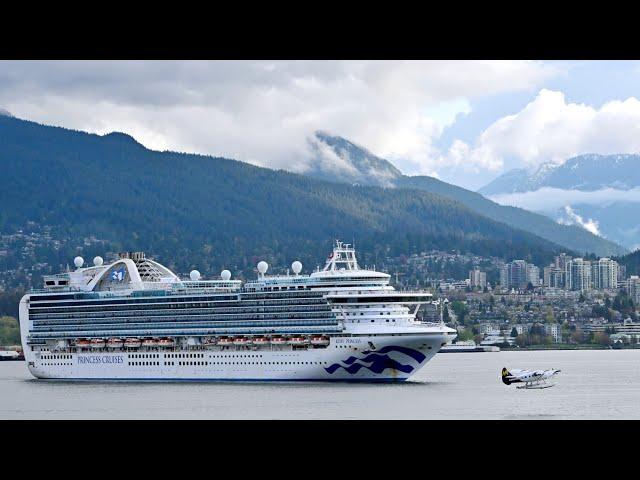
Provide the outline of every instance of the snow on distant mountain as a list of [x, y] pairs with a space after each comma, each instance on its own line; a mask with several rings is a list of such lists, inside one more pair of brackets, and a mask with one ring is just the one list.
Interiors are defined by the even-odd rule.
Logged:
[[[597, 231], [596, 225], [587, 224], [591, 229], [576, 226], [575, 222], [571, 225], [566, 225], [572, 221], [556, 222], [546, 216], [515, 208], [499, 205], [477, 193], [441, 181], [435, 178], [426, 176], [405, 176], [390, 162], [375, 155], [363, 147], [341, 137], [328, 134], [324, 132], [317, 132], [309, 141], [313, 157], [308, 163], [311, 167], [304, 174], [325, 180], [342, 183], [377, 186], [388, 188], [405, 188], [425, 191], [448, 198], [462, 204], [469, 209], [484, 216], [522, 230], [528, 231], [569, 249], [584, 252], [592, 252], [602, 255], [613, 255], [625, 253], [625, 248], [593, 234]], [[527, 171], [521, 170], [504, 177], [504, 188], [508, 189], [514, 182], [529, 182]]]
[[608, 155], [586, 154], [571, 158], [562, 164], [544, 163], [532, 175], [520, 169], [507, 172], [480, 189], [479, 193], [487, 195], [534, 191], [544, 187], [548, 187], [571, 190], [593, 191], [608, 188], [627, 190], [640, 186], [640, 154], [624, 154]]
[[562, 164], [546, 163], [542, 165], [532, 174], [522, 170], [512, 170], [502, 175], [478, 191], [500, 204], [515, 206], [542, 213], [563, 224], [578, 225], [594, 233], [621, 244], [628, 248], [636, 248], [640, 243], [640, 218], [637, 214], [640, 210], [640, 154], [622, 154], [608, 155], [586, 154], [571, 158]]

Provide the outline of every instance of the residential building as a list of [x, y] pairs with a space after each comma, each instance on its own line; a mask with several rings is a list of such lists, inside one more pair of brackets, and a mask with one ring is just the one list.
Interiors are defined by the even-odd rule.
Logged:
[[484, 289], [487, 285], [486, 276], [486, 272], [481, 271], [477, 268], [470, 271], [469, 276], [470, 286], [473, 288], [479, 288]]
[[593, 262], [591, 266], [592, 273], [591, 273], [593, 289], [618, 289], [618, 263], [615, 261], [608, 258], [600, 258], [597, 262]]
[[591, 262], [588, 261], [581, 258], [576, 258], [566, 262], [566, 289], [583, 292], [591, 289], [592, 282], [591, 277], [592, 270], [591, 269]]

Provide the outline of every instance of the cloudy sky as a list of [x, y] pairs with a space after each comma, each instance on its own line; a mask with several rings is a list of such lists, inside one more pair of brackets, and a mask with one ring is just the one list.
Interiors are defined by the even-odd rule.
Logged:
[[517, 167], [533, 168], [545, 161], [561, 162], [572, 155], [583, 153], [636, 153], [640, 151], [640, 62], [435, 61], [212, 61], [40, 62], [0, 62], [0, 106], [20, 118], [103, 134], [119, 130], [130, 134], [147, 147], [225, 156], [269, 167], [303, 172], [310, 158], [307, 139], [317, 129], [345, 137], [392, 161], [405, 174], [427, 174], [475, 190], [505, 171]]

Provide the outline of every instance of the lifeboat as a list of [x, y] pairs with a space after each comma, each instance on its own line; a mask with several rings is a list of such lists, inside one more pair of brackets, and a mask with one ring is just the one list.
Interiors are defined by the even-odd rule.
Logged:
[[274, 345], [285, 345], [286, 343], [286, 339], [280, 336], [275, 336], [271, 338], [271, 343]]
[[216, 345], [218, 342], [216, 338], [210, 338], [204, 341], [204, 345], [209, 346]]
[[120, 338], [110, 338], [107, 342], [107, 347], [110, 348], [121, 348], [123, 345], [123, 340]]
[[303, 345], [307, 342], [306, 341], [305, 337], [301, 336], [292, 336], [291, 338], [290, 336], [289, 343], [292, 345]]
[[269, 344], [270, 342], [268, 338], [266, 337], [256, 337], [255, 339], [254, 337], [253, 343], [258, 346], [264, 346]]
[[142, 341], [142, 346], [145, 347], [155, 347], [157, 346], [157, 342], [155, 339], [151, 338], [147, 338]]
[[105, 341], [106, 340], [102, 339], [94, 338], [96, 339], [92, 339], [90, 343], [91, 344], [91, 348], [98, 349], [100, 349], [104, 347], [105, 345]]
[[76, 346], [80, 348], [88, 348], [91, 346], [91, 342], [89, 340], [85, 339], [78, 339], [76, 342]]
[[233, 344], [233, 340], [231, 338], [225, 337], [220, 337], [217, 342], [218, 345], [227, 346]]
[[310, 342], [312, 345], [323, 346], [328, 346], [330, 342], [330, 340], [328, 336], [312, 336]]
[[176, 343], [174, 339], [170, 338], [161, 338], [158, 342], [158, 346], [163, 347], [172, 347], [176, 345]]
[[249, 338], [243, 337], [238, 337], [234, 339], [233, 343], [238, 346], [245, 346], [251, 344], [251, 340]]
[[127, 338], [124, 343], [125, 348], [139, 348], [141, 345], [141, 340], [137, 338]]

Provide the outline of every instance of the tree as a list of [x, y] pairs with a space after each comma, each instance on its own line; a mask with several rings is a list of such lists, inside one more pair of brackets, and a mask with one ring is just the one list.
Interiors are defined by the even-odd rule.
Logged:
[[611, 345], [611, 340], [609, 335], [605, 332], [596, 332], [594, 336], [593, 342], [600, 345], [607, 346]]
[[510, 336], [513, 337], [517, 337], [518, 335], [518, 333], [516, 327], [513, 327], [511, 331], [511, 332]]
[[0, 346], [11, 346], [20, 344], [21, 341], [20, 336], [19, 324], [16, 318], [9, 316], [0, 317]]
[[577, 328], [571, 333], [570, 337], [572, 342], [578, 344], [582, 344], [584, 340], [583, 336], [584, 337], [582, 330], [581, 330]]
[[463, 324], [466, 317], [469, 312], [469, 310], [467, 306], [464, 302], [460, 301], [454, 301], [449, 305], [455, 313], [458, 319], [458, 322]]
[[549, 307], [548, 305], [545, 317], [545, 323], [551, 324], [549, 323], [555, 323], [555, 318], [554, 314], [553, 309], [550, 305]]
[[519, 347], [523, 347], [527, 345], [528, 341], [527, 340], [527, 336], [523, 334], [518, 334], [520, 335], [517, 335], [515, 341], [516, 343]]
[[446, 324], [447, 323], [450, 321], [449, 310], [448, 312], [448, 307], [446, 304], [443, 308], [443, 320]]

